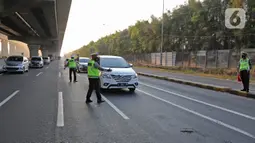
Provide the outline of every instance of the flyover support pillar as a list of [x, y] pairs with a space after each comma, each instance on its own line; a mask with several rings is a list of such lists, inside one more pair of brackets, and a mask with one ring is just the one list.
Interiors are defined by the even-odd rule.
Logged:
[[30, 58], [33, 56], [39, 56], [39, 53], [40, 45], [29, 45], [30, 54]]
[[49, 53], [49, 51], [45, 49], [43, 49], [42, 52], [42, 56], [44, 57], [48, 57]]
[[8, 41], [6, 40], [1, 40], [1, 56], [0, 57], [8, 57], [9, 56], [8, 49]]

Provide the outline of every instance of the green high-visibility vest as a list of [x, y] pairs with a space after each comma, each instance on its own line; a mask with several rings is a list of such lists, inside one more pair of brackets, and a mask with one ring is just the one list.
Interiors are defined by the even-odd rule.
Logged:
[[99, 78], [100, 74], [100, 70], [94, 67], [95, 61], [94, 60], [90, 60], [88, 63], [87, 71], [88, 73], [88, 77], [91, 78]]
[[244, 59], [246, 60], [242, 59], [240, 61], [240, 71], [247, 70], [249, 70], [249, 59]]
[[69, 61], [68, 59], [68, 67], [71, 68], [76, 68], [77, 64], [76, 66], [76, 63], [74, 59], [70, 59]]

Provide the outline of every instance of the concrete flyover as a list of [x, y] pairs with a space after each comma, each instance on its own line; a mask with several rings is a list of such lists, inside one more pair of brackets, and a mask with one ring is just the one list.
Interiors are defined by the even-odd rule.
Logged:
[[[39, 55], [40, 51], [42, 55], [52, 55], [59, 56], [60, 52], [68, 18], [69, 13], [72, 0], [9, 0], [0, 0], [0, 40], [1, 38], [0, 58], [8, 56], [14, 54], [19, 54], [24, 53], [28, 57]], [[26, 52], [26, 46], [29, 50], [29, 52]]]

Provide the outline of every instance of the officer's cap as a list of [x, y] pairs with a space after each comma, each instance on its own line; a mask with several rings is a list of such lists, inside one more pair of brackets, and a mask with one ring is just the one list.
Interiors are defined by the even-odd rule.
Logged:
[[98, 53], [92, 53], [91, 56], [98, 56]]

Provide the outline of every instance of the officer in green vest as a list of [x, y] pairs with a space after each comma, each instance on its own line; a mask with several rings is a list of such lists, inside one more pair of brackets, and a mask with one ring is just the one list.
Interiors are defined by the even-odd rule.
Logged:
[[71, 83], [72, 81], [72, 73], [74, 77], [74, 81], [72, 82], [77, 82], [76, 77], [77, 64], [74, 58], [74, 56], [72, 56], [70, 60], [69, 58], [67, 65], [69, 68], [69, 79]]
[[247, 53], [242, 53], [242, 56], [239, 62], [238, 67], [238, 68], [240, 75], [243, 85], [243, 89], [240, 91], [244, 91], [249, 92], [249, 88], [250, 72], [251, 68], [252, 70], [252, 65], [248, 57]]
[[98, 54], [96, 53], [92, 54], [91, 55], [91, 59], [88, 63], [87, 71], [88, 75], [89, 83], [89, 87], [86, 98], [86, 103], [90, 103], [93, 101], [90, 99], [93, 91], [94, 89], [96, 92], [97, 98], [97, 102], [100, 103], [105, 102], [102, 99], [100, 92], [100, 83], [99, 79], [100, 75], [100, 71], [106, 71], [110, 72], [111, 71], [110, 67], [109, 69], [105, 69], [103, 68], [99, 65], [99, 61]]

